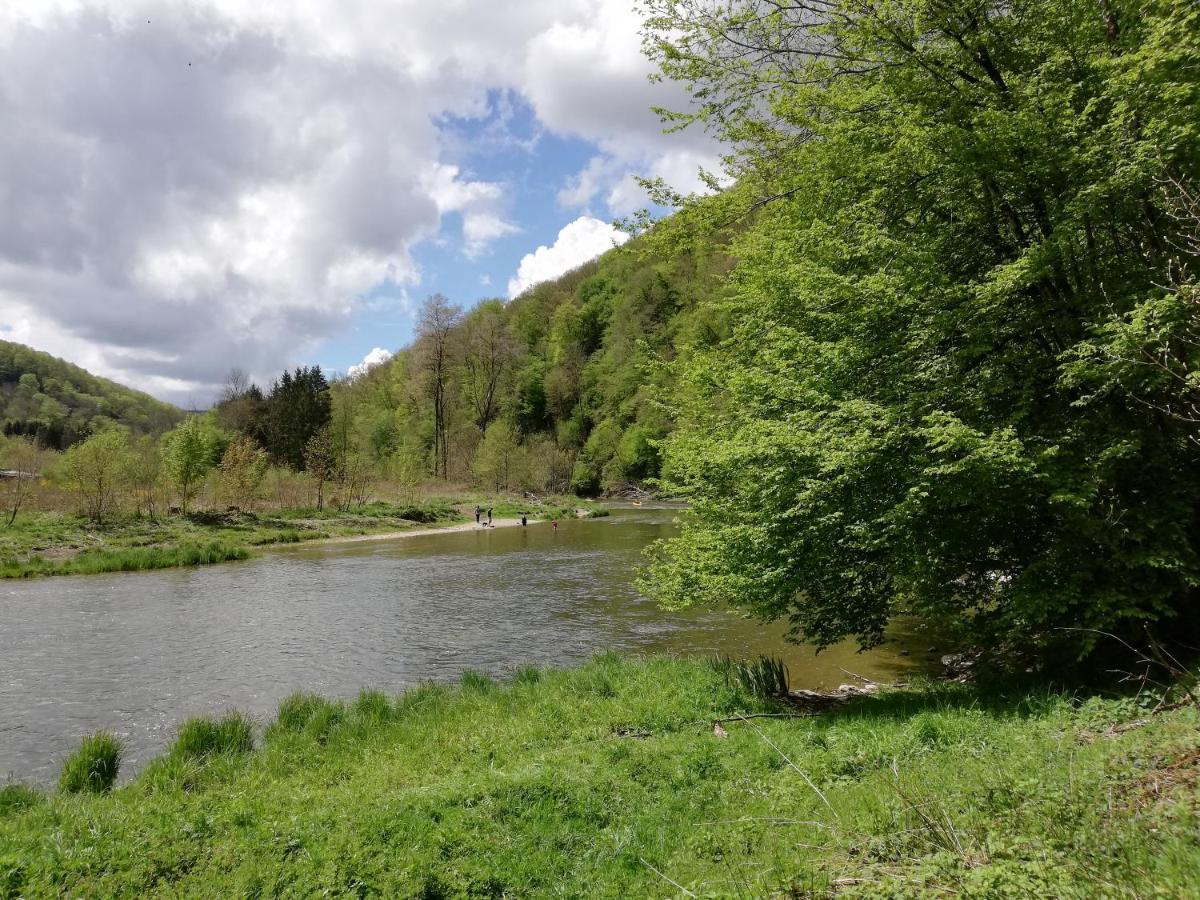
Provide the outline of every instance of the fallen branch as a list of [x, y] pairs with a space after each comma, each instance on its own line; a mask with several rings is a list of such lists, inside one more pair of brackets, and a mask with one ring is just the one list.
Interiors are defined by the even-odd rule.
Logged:
[[698, 897], [695, 893], [689, 890], [660, 871], [642, 857], [639, 857], [639, 861], [643, 863], [648, 868], [657, 875], [690, 897]]

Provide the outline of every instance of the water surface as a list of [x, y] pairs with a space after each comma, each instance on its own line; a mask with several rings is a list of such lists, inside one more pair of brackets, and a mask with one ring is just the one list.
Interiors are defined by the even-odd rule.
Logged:
[[793, 687], [833, 686], [851, 680], [841, 667], [869, 677], [892, 680], [928, 655], [916, 637], [912, 656], [900, 657], [902, 642], [865, 655], [843, 646], [818, 655], [782, 641], [782, 628], [765, 626], [722, 610], [702, 609], [666, 614], [632, 588], [632, 572], [648, 542], [673, 532], [675, 510], [626, 509], [603, 519], [563, 522], [557, 533], [547, 524], [339, 544], [299, 546], [268, 552], [253, 560], [194, 569], [0, 582], [0, 775], [51, 779], [80, 737], [102, 727], [116, 731], [128, 744], [123, 769], [133, 771], [167, 745], [182, 717], [236, 708], [264, 717], [293, 689], [346, 697], [369, 685], [394, 692], [428, 679], [452, 680], [468, 668], [503, 677], [522, 663], [563, 666], [605, 650], [751, 656], [769, 652], [786, 658]]

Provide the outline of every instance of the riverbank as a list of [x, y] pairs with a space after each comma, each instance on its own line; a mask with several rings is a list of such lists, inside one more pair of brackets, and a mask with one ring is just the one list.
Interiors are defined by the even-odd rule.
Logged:
[[51, 512], [34, 512], [21, 515], [13, 526], [0, 529], [0, 579], [144, 570], [209, 564], [248, 558], [256, 548], [291, 544], [354, 539], [387, 539], [476, 526], [471, 510], [476, 502], [493, 509], [494, 524], [515, 524], [522, 513], [532, 520], [574, 517], [579, 509], [603, 516], [604, 508], [568, 497], [529, 500], [507, 497], [472, 496], [465, 498], [440, 498], [405, 504], [376, 502], [348, 510], [287, 509], [256, 514], [233, 512], [122, 519], [98, 528], [73, 515]]
[[219, 726], [188, 725], [170, 753], [113, 794], [47, 794], [14, 785], [0, 793], [0, 887], [6, 895], [180, 895], [591, 896], [1185, 896], [1200, 878], [1196, 840], [1200, 746], [1197, 714], [1188, 706], [1154, 714], [1147, 703], [1045, 692], [989, 693], [962, 684], [863, 697], [825, 715], [795, 718], [790, 708], [751, 696], [703, 661], [606, 657], [565, 672], [523, 669], [506, 685], [468, 674], [459, 687], [427, 686], [395, 698], [372, 692], [339, 704], [303, 697], [288, 700], [254, 747], [240, 719]]

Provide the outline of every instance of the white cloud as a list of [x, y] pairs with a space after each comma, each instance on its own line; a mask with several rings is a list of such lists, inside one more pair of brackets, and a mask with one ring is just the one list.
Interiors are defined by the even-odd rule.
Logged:
[[514, 297], [538, 283], [553, 279], [573, 269], [628, 240], [629, 235], [617, 229], [610, 224], [588, 216], [583, 216], [566, 225], [559, 231], [555, 243], [550, 246], [541, 245], [533, 252], [525, 255], [520, 262], [517, 273], [508, 283], [509, 296]]
[[[0, 323], [22, 322], [33, 344], [175, 401], [206, 403], [233, 363], [267, 380], [282, 367], [309, 360], [318, 345], [387, 297], [403, 296], [423, 278], [413, 249], [458, 227], [460, 252], [477, 259], [498, 239], [519, 232], [512, 186], [465, 171], [449, 157], [438, 123], [448, 116], [477, 117], [506, 102], [504, 92], [527, 99], [544, 129], [594, 142], [597, 158], [559, 193], [560, 204], [584, 212], [623, 214], [642, 202], [630, 172], [678, 175], [713, 157], [703, 136], [663, 137], [650, 104], [679, 105], [687, 99], [672, 85], [648, 85], [631, 0], [453, 0], [436, 4], [418, 0], [297, 0], [287, 4], [228, 0], [39, 0], [0, 7]], [[513, 283], [547, 277], [559, 258], [583, 261], [560, 237], [553, 247], [530, 253]], [[599, 222], [604, 246], [619, 237]]]
[[376, 347], [367, 354], [360, 363], [350, 366], [347, 373], [347, 377], [352, 380], [366, 373], [370, 368], [383, 363], [392, 358], [393, 354], [384, 348]]

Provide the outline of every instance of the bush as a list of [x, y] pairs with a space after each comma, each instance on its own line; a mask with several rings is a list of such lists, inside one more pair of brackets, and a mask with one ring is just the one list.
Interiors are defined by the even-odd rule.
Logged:
[[64, 763], [59, 783], [60, 790], [66, 793], [79, 793], [84, 792], [101, 793], [111, 789], [118, 775], [122, 747], [117, 737], [109, 732], [100, 731], [83, 739], [78, 749], [68, 757]]
[[220, 754], [250, 753], [254, 746], [251, 722], [240, 712], [230, 712], [218, 720], [204, 717], [194, 717], [183, 723], [171, 751], [173, 755], [195, 759], [201, 759]]

